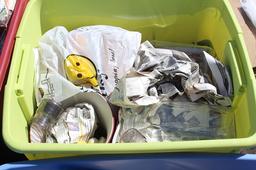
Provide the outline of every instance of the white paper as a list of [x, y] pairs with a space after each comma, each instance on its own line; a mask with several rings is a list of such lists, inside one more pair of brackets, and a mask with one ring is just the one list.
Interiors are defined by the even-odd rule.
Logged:
[[139, 96], [143, 96], [147, 95], [147, 89], [150, 83], [150, 82], [149, 78], [145, 77], [133, 77], [129, 78], [126, 78], [126, 96], [128, 97]]

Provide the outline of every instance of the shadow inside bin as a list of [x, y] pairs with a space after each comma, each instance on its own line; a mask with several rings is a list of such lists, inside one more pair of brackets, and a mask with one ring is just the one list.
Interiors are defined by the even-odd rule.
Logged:
[[140, 170], [144, 169], [151, 170], [159, 169], [164, 170], [170, 169], [175, 170], [202, 170], [206, 169], [211, 170], [223, 169], [228, 170], [236, 170], [241, 169], [254, 170], [256, 166], [256, 155], [249, 155], [227, 154], [211, 154], [189, 153], [177, 154], [173, 153], [171, 154], [167, 154], [127, 155], [120, 155], [90, 156], [86, 156], [66, 158], [51, 159], [45, 160], [27, 161], [1, 165], [0, 170], [33, 170], [43, 170], [47, 169], [56, 170], [62, 170], [73, 169], [80, 170], [84, 169], [89, 170], [120, 170], [118, 169], [127, 170]]

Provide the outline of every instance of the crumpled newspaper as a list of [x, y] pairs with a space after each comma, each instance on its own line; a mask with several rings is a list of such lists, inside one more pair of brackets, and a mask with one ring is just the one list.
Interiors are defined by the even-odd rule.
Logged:
[[97, 127], [97, 121], [95, 113], [93, 106], [87, 103], [81, 103], [71, 107], [67, 108], [62, 114], [58, 121], [47, 134], [46, 143], [76, 143], [89, 142], [93, 142], [97, 140], [95, 139], [91, 139], [90, 141], [90, 138], [92, 138]]
[[[147, 41], [141, 45], [135, 64], [135, 67], [126, 77], [122, 78], [110, 97], [110, 102], [121, 107], [143, 106], [157, 103], [162, 97], [170, 98], [175, 97], [177, 93], [180, 96], [185, 93], [192, 103], [203, 98], [210, 104], [213, 104], [225, 106], [231, 106], [230, 96], [232, 92], [232, 84], [228, 73], [224, 65], [219, 62], [207, 53], [203, 52], [199, 58], [191, 58], [185, 53], [180, 51], [165, 49], [155, 48]], [[204, 65], [202, 70], [199, 66]], [[195, 62], [194, 60], [198, 61], [199, 63]], [[213, 84], [216, 84], [216, 88]]]
[[[119, 115], [119, 123], [113, 139], [113, 143], [121, 142], [128, 143], [158, 142], [165, 141], [192, 140], [213, 139], [234, 137], [234, 118], [229, 107], [213, 106], [207, 104], [186, 102], [174, 102], [169, 100], [165, 100], [153, 105], [130, 108], [121, 108]], [[223, 121], [228, 120], [230, 121]]]
[[14, 11], [14, 5], [15, 7], [16, 0], [0, 0], [0, 26], [3, 27], [7, 27], [7, 25], [9, 21], [12, 14], [13, 9]]

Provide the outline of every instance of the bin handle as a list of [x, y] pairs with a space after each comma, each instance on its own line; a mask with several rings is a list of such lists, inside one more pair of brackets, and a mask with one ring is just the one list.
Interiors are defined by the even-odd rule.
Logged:
[[233, 101], [233, 105], [237, 105], [234, 103], [237, 103], [239, 98], [238, 97], [239, 94], [243, 93], [245, 89], [244, 84], [243, 78], [242, 78], [241, 74], [243, 74], [243, 72], [242, 68], [239, 67], [238, 62], [240, 61], [239, 54], [234, 45], [233, 42], [229, 41], [226, 46], [225, 51], [225, 59], [227, 64], [228, 62], [231, 73], [233, 85], [233, 93], [235, 94], [234, 97]]
[[[17, 97], [18, 102], [26, 120], [29, 124], [31, 118], [33, 115], [33, 107], [30, 107], [28, 100], [29, 96], [33, 95], [33, 91], [32, 94], [28, 94], [30, 93], [28, 92], [32, 90], [28, 87], [29, 85], [29, 79], [31, 82], [31, 78], [33, 82], [33, 72], [32, 74], [30, 69], [29, 71], [29, 67], [31, 67], [31, 63], [32, 47], [29, 45], [24, 45], [22, 49], [21, 56], [21, 60], [19, 68], [18, 76], [17, 77], [15, 89], [15, 93]], [[33, 101], [32, 104], [33, 106]]]
[[231, 42], [228, 42], [227, 50], [230, 55], [230, 65], [231, 63], [232, 67], [234, 67], [232, 71], [234, 72], [232, 72], [234, 84], [237, 84], [238, 89], [236, 90], [241, 91], [241, 88], [243, 88], [243, 80], [241, 75], [242, 73], [240, 72], [242, 72], [241, 68], [239, 69], [238, 61], [240, 60], [239, 56], [237, 55], [239, 55], [238, 51], [236, 51]]

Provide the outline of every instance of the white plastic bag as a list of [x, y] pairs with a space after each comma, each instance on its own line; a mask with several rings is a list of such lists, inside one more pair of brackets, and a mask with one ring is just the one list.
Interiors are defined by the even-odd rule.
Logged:
[[120, 78], [124, 76], [132, 67], [136, 57], [137, 52], [139, 48], [141, 40], [141, 34], [137, 32], [133, 32], [127, 31], [121, 28], [109, 26], [90, 26], [88, 27], [82, 27], [78, 29], [71, 31], [69, 36], [70, 44], [75, 52], [76, 53], [86, 56], [96, 65], [98, 71], [98, 75], [102, 75], [100, 79], [100, 87], [102, 95], [109, 95], [117, 84]]
[[246, 14], [249, 18], [253, 24], [256, 29], [256, 1], [254, 0], [241, 0], [240, 3], [241, 1], [241, 5]]
[[92, 26], [82, 27], [69, 32], [65, 27], [59, 26], [50, 30], [43, 35], [39, 43], [39, 59], [37, 69], [38, 75], [36, 75], [37, 102], [40, 103], [40, 97], [38, 96], [52, 98], [59, 102], [81, 91], [88, 90], [87, 88], [73, 85], [70, 81], [67, 80], [66, 73], [64, 67], [64, 61], [69, 54], [74, 54], [84, 56], [90, 59], [93, 64], [96, 68], [99, 87], [95, 88], [103, 95], [106, 96], [111, 93], [121, 78], [131, 69], [136, 57], [137, 52], [139, 48], [141, 40], [141, 33], [128, 31], [118, 27], [98, 25], [100, 26]]

